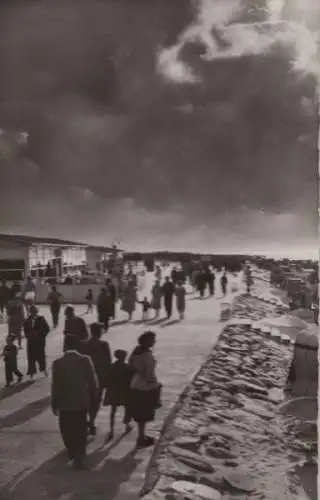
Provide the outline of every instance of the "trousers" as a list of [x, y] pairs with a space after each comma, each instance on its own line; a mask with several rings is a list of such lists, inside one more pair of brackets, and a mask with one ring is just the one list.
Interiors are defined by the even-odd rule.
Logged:
[[86, 452], [87, 436], [87, 412], [83, 410], [78, 410], [68, 411], [64, 410], [59, 412], [59, 426], [62, 439], [66, 449], [67, 449], [70, 459], [85, 457]]

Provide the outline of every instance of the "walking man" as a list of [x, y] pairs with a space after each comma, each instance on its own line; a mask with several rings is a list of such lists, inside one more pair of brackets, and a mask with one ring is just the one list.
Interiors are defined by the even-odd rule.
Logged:
[[211, 297], [214, 296], [215, 286], [215, 275], [209, 267], [206, 272], [206, 276], [207, 282], [209, 289], [209, 293]]
[[101, 340], [102, 333], [102, 325], [98, 323], [92, 323], [90, 327], [91, 338], [87, 342], [83, 342], [83, 348], [82, 353], [90, 357], [94, 366], [98, 382], [98, 389], [96, 403], [93, 407], [89, 415], [89, 431], [92, 436], [96, 435], [96, 431], [95, 420], [99, 411], [102, 399], [103, 392], [106, 387], [109, 372], [111, 364], [111, 354], [109, 344], [108, 342]]
[[96, 404], [98, 385], [94, 367], [90, 358], [79, 353], [80, 339], [74, 336], [70, 335], [65, 337], [65, 350], [64, 354], [53, 362], [52, 369], [51, 394], [51, 404], [53, 413], [59, 417], [59, 426], [62, 439], [67, 450], [69, 459], [73, 461], [74, 468], [83, 469], [85, 466], [84, 460], [86, 455], [87, 435], [87, 415]]
[[106, 282], [107, 288], [108, 291], [111, 299], [111, 317], [114, 321], [116, 317], [116, 309], [117, 295], [117, 291], [115, 286], [111, 278], [107, 278]]
[[58, 327], [61, 304], [63, 298], [61, 293], [58, 292], [56, 286], [52, 286], [51, 292], [49, 294], [47, 299], [49, 303], [52, 317], [53, 327], [56, 328]]
[[84, 341], [88, 339], [88, 335], [87, 328], [85, 321], [80, 317], [76, 316], [74, 308], [71, 306], [67, 306], [65, 310], [65, 318], [64, 337], [71, 336], [76, 336], [79, 340]]
[[172, 315], [172, 310], [173, 296], [175, 291], [175, 287], [173, 283], [170, 280], [168, 276], [165, 278], [165, 282], [162, 288], [162, 293], [164, 297], [164, 303], [165, 309], [167, 316], [168, 320]]
[[32, 379], [37, 372], [37, 363], [40, 372], [43, 372], [47, 377], [45, 348], [46, 346], [46, 338], [50, 330], [49, 326], [44, 316], [39, 315], [37, 307], [33, 304], [30, 308], [30, 314], [24, 324], [24, 331], [27, 342], [27, 349], [28, 369], [27, 373]]

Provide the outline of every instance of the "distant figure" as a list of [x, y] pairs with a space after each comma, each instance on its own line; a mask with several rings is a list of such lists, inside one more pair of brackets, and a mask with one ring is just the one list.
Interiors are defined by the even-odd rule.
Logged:
[[127, 313], [129, 321], [132, 319], [133, 312], [135, 311], [136, 307], [137, 297], [137, 293], [136, 288], [133, 282], [129, 281], [127, 285], [125, 285], [123, 289], [122, 304], [121, 309]]
[[111, 298], [111, 318], [114, 320], [116, 317], [116, 309], [117, 295], [117, 291], [115, 286], [111, 278], [107, 278], [106, 282], [107, 288], [108, 291]]
[[157, 280], [161, 281], [162, 275], [162, 271], [160, 266], [158, 265], [157, 264], [155, 272], [155, 276], [156, 280]]
[[112, 315], [112, 299], [106, 287], [100, 289], [101, 290], [97, 299], [97, 307], [98, 321], [103, 327], [104, 332], [107, 332], [109, 328], [109, 322]]
[[65, 310], [65, 316], [64, 337], [65, 341], [67, 336], [73, 336], [77, 337], [80, 341], [84, 341], [88, 339], [88, 333], [85, 321], [78, 316], [76, 316], [74, 308], [71, 306], [67, 306]]
[[224, 271], [223, 274], [220, 279], [221, 288], [223, 296], [225, 296], [227, 292], [227, 288], [228, 280], [226, 271]]
[[12, 335], [8, 335], [6, 339], [6, 343], [2, 352], [1, 356], [4, 360], [5, 372], [6, 387], [9, 387], [13, 381], [13, 375], [16, 375], [18, 383], [19, 381], [20, 383], [23, 377], [22, 373], [18, 369], [18, 351], [16, 346], [14, 343], [14, 338]]
[[90, 358], [79, 353], [79, 348], [80, 342], [78, 337], [72, 336], [66, 336], [65, 343], [64, 355], [53, 362], [52, 367], [51, 400], [52, 412], [59, 417], [59, 422], [60, 432], [70, 460], [72, 460], [75, 468], [82, 469], [85, 467], [84, 459], [85, 460], [87, 440], [87, 415], [95, 407], [97, 398], [98, 384], [93, 364]]
[[252, 277], [251, 272], [248, 272], [246, 276], [246, 290], [249, 295], [251, 288], [252, 284], [253, 286], [253, 281]]
[[7, 313], [8, 304], [10, 300], [11, 296], [11, 292], [5, 280], [1, 280], [0, 291], [0, 314], [3, 315], [5, 314], [3, 313]]
[[90, 357], [93, 363], [98, 381], [98, 389], [96, 403], [92, 408], [89, 414], [89, 431], [92, 436], [96, 435], [96, 430], [95, 421], [100, 408], [104, 389], [105, 389], [111, 364], [111, 355], [109, 343], [101, 340], [102, 332], [102, 326], [98, 323], [92, 323], [90, 327], [91, 338], [87, 341], [82, 343], [82, 347], [81, 352]]
[[28, 276], [24, 285], [22, 294], [26, 308], [28, 313], [30, 312], [30, 308], [34, 303], [35, 305], [36, 291], [36, 287], [33, 281], [31, 276]]
[[24, 324], [24, 331], [27, 342], [27, 350], [28, 368], [27, 375], [33, 378], [37, 371], [37, 363], [40, 372], [43, 372], [47, 377], [46, 362], [46, 355], [45, 351], [46, 343], [46, 338], [50, 330], [49, 326], [44, 317], [38, 314], [38, 308], [33, 304], [30, 308], [30, 314]]
[[211, 270], [209, 267], [206, 272], [206, 279], [209, 289], [209, 293], [211, 297], [214, 296], [215, 288], [215, 275]]
[[175, 287], [173, 283], [170, 281], [169, 277], [165, 277], [165, 282], [162, 287], [162, 293], [164, 297], [164, 305], [168, 320], [172, 315], [172, 310], [173, 296], [175, 291]]
[[93, 292], [91, 288], [89, 288], [87, 293], [85, 299], [87, 303], [87, 309], [86, 314], [92, 313], [93, 311]]
[[155, 318], [157, 319], [159, 316], [161, 308], [161, 304], [162, 292], [159, 279], [158, 281], [157, 279], [156, 281], [152, 288], [151, 293], [152, 297], [151, 302], [151, 306], [155, 311]]
[[129, 407], [129, 413], [133, 420], [137, 423], [138, 431], [137, 447], [142, 448], [154, 445], [154, 438], [145, 435], [145, 428], [147, 423], [154, 420], [156, 409], [161, 406], [160, 398], [161, 390], [161, 385], [158, 381], [155, 373], [156, 361], [152, 353], [152, 349], [156, 342], [156, 336], [154, 332], [148, 331], [139, 336], [138, 345], [133, 351], [129, 359], [129, 368], [134, 372], [130, 386]]
[[172, 270], [171, 275], [171, 279], [174, 285], [176, 285], [178, 281], [178, 272], [175, 266]]
[[197, 290], [197, 282], [198, 276], [200, 272], [198, 269], [194, 269], [192, 272], [191, 277], [191, 284], [193, 288], [193, 291]]
[[8, 303], [8, 311], [7, 309], [8, 317], [8, 334], [13, 336], [18, 342], [19, 347], [21, 348], [22, 342], [22, 333], [23, 327], [25, 320], [25, 311], [22, 298], [20, 294], [18, 293], [13, 300]]
[[51, 291], [48, 295], [47, 300], [49, 303], [50, 311], [51, 311], [53, 327], [56, 328], [58, 327], [61, 304], [63, 297], [61, 293], [57, 291], [56, 285], [52, 285]]
[[147, 321], [149, 318], [149, 311], [151, 307], [151, 305], [147, 297], [143, 297], [145, 298], [141, 301], [138, 301], [138, 303], [142, 305], [142, 321]]
[[196, 278], [196, 283], [198, 292], [199, 292], [201, 300], [203, 297], [204, 299], [204, 295], [206, 288], [207, 284], [206, 275], [204, 271], [200, 271]]
[[182, 282], [178, 282], [178, 284], [175, 290], [176, 298], [176, 304], [177, 310], [179, 314], [180, 320], [183, 320], [184, 318], [186, 306], [186, 290]]
[[107, 387], [104, 405], [111, 407], [110, 416], [110, 431], [108, 437], [108, 441], [114, 438], [114, 429], [116, 413], [119, 407], [124, 407], [124, 415], [123, 422], [125, 425], [126, 434], [131, 431], [130, 421], [131, 419], [128, 406], [129, 398], [130, 385], [132, 374], [127, 364], [125, 363], [127, 352], [121, 349], [117, 349], [114, 353], [116, 360], [111, 366], [107, 382]]

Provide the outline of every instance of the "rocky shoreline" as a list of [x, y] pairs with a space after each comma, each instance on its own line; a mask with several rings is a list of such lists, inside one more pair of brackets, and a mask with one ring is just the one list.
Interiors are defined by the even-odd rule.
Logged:
[[247, 296], [238, 296], [233, 305], [233, 321], [224, 328], [213, 351], [178, 403], [175, 411], [166, 423], [151, 460], [142, 494], [145, 500], [232, 500], [268, 500], [296, 498], [297, 490], [290, 471], [301, 458], [300, 451], [291, 446], [292, 438], [288, 435], [278, 408], [283, 399], [283, 392], [293, 352], [293, 345], [253, 330], [251, 324], [271, 313], [276, 306]]

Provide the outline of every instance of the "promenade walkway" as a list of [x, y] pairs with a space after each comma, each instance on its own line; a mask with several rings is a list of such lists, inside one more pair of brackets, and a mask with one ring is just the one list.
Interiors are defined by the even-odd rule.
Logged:
[[[75, 472], [66, 462], [57, 426], [57, 419], [51, 414], [49, 394], [50, 379], [40, 378], [31, 383], [22, 383], [18, 393], [0, 393], [0, 500], [42, 500], [46, 499], [59, 500], [105, 499], [110, 500], [136, 500], [143, 482], [144, 473], [152, 450], [134, 450], [136, 435], [135, 429], [127, 436], [121, 435], [123, 427], [120, 414], [115, 441], [106, 445], [105, 440], [108, 430], [108, 409], [102, 408], [97, 420], [98, 434], [89, 447], [89, 471]], [[157, 344], [155, 348], [155, 354], [158, 360], [158, 375], [164, 387], [163, 396], [163, 408], [158, 411], [156, 420], [151, 424], [148, 432], [156, 437], [160, 431], [164, 418], [168, 414], [176, 399], [209, 352], [212, 345], [217, 339], [221, 328], [219, 318], [221, 298], [219, 289], [218, 296], [200, 301], [194, 294], [188, 295], [186, 320], [180, 324], [175, 318], [169, 322], [161, 320], [156, 323], [151, 321], [149, 325], [157, 334]], [[112, 349], [123, 348], [130, 352], [136, 343], [137, 337], [145, 328], [140, 322], [140, 310], [132, 322], [128, 324], [120, 311], [117, 320], [105, 337], [109, 342]], [[48, 346], [48, 356], [49, 364], [61, 353], [62, 341], [62, 327], [49, 333]], [[77, 306], [77, 314], [84, 314], [85, 306]], [[25, 355], [23, 350], [21, 364], [25, 370]], [[48, 317], [48, 310], [44, 306], [40, 311]], [[3, 369], [0, 375], [0, 385], [4, 384]], [[88, 322], [95, 321], [94, 317], [85, 317]], [[0, 331], [2, 338], [5, 333]]]

